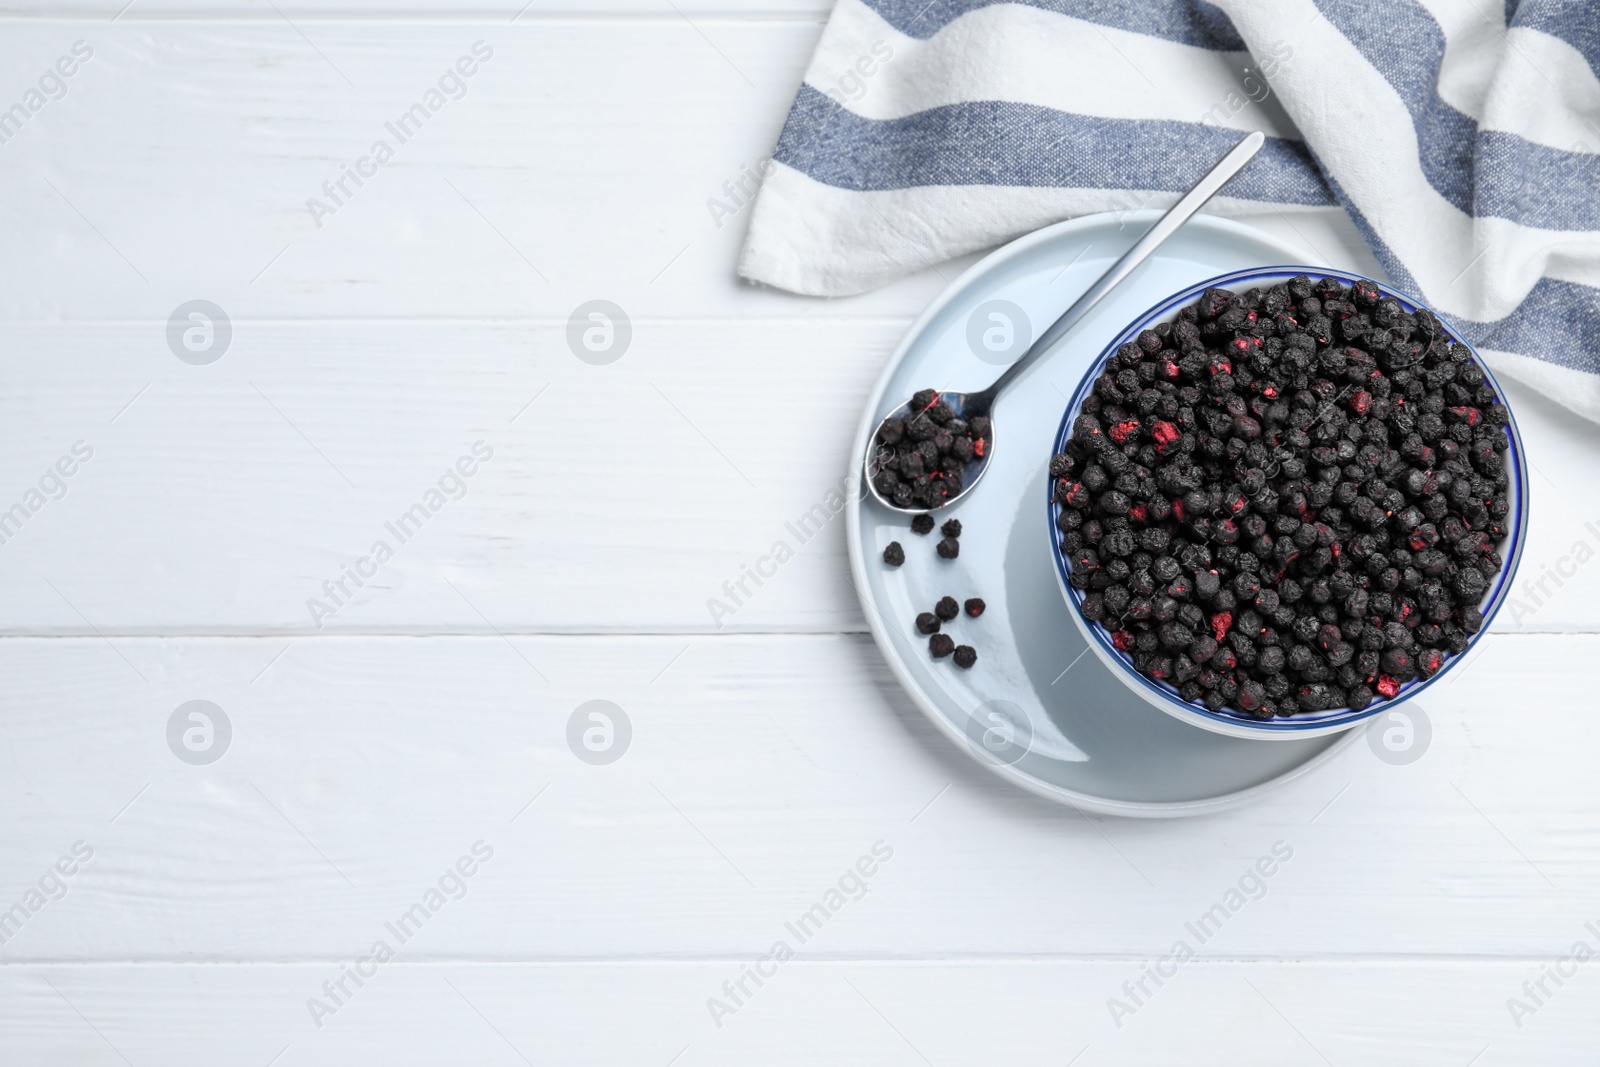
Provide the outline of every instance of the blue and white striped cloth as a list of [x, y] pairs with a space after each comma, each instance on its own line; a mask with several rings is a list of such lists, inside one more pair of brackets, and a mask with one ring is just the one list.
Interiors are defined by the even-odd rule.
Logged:
[[846, 296], [1078, 213], [1169, 205], [1245, 131], [1263, 130], [1268, 147], [1208, 208], [1220, 214], [1347, 211], [1396, 285], [1422, 298], [1469, 335], [1493, 365], [1591, 418], [1600, 419], [1600, 5], [1593, 0], [984, 0], [838, 0], [789, 116], [755, 207], [739, 268], [744, 277], [801, 293]]

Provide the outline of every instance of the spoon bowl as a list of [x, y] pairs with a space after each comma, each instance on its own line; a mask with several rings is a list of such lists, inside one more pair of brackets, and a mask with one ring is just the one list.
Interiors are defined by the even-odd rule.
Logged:
[[[885, 428], [891, 420], [898, 419], [908, 422], [921, 412], [914, 411], [911, 402], [907, 401], [884, 417], [874, 434], [865, 466], [866, 482], [872, 496], [885, 508], [908, 514], [918, 514], [946, 507], [970, 492], [988, 468], [995, 442], [993, 422], [981, 456], [976, 455], [962, 467], [962, 489], [927, 507], [914, 504], [898, 504], [880, 488], [878, 477], [880, 464], [890, 453], [882, 443]], [[942, 401], [950, 405], [957, 417], [968, 420], [979, 415], [988, 415], [988, 405], [978, 403], [979, 394], [948, 391], [936, 394], [934, 403]]]

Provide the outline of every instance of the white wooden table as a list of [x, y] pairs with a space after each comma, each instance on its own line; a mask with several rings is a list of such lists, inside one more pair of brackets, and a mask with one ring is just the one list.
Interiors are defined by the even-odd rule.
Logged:
[[[1508, 1064], [1592, 1062], [1600, 1027], [1600, 965], [1560, 962], [1580, 940], [1600, 951], [1596, 685], [1600, 512], [1594, 429], [1528, 389], [1510, 388], [1536, 468], [1528, 577], [1554, 574], [1427, 703], [1432, 739], [1418, 762], [1385, 764], [1365, 743], [1265, 802], [1222, 816], [1162, 823], [1089, 818], [1006, 787], [939, 737], [895, 686], [870, 640], [846, 577], [841, 526], [810, 543], [719, 629], [705, 605], [838, 478], [866, 389], [909, 321], [963, 263], [848, 301], [804, 300], [739, 284], [732, 269], [748, 212], [717, 224], [706, 202], [768, 153], [825, 16], [826, 0], [539, 0], [345, 1], [334, 11], [300, 0], [135, 0], [6, 0], [0, 12], [0, 107], [24, 104], [0, 150], [0, 511], [21, 503], [0, 552], [0, 1064], [99, 1065], [926, 1063]], [[580, 362], [566, 342], [573, 309], [601, 298], [626, 310], [633, 338], [609, 366]], [[568, 718], [592, 699], [623, 708], [632, 736], [621, 760], [592, 766], [568, 747]], [[220, 360], [186, 363], [168, 343], [168, 317], [193, 299], [219, 305], [232, 333]], [[1336, 218], [1254, 219], [1333, 265], [1372, 267], [1351, 227]], [[481, 40], [492, 53], [408, 140], [387, 131]], [[174, 709], [196, 699], [222, 708], [232, 737], [191, 735], [196, 752], [168, 740]], [[819, 903], [829, 918], [802, 941], [788, 927]], [[388, 526], [421, 502], [426, 518], [397, 539]], [[1225, 916], [1198, 939], [1189, 927], [1220, 902]], [[328, 199], [346, 164], [368, 174]], [[394, 158], [361, 164], [383, 138]], [[1196, 958], [1161, 962], [1183, 940]]]

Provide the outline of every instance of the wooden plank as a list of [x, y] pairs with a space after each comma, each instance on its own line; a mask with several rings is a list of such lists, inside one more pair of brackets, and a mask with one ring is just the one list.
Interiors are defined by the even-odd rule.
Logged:
[[[789, 526], [840, 484], [861, 401], [906, 324], [901, 319], [770, 321], [639, 321], [627, 355], [607, 367], [583, 364], [568, 347], [564, 327], [532, 323], [329, 323], [237, 321], [228, 355], [207, 367], [174, 359], [159, 324], [0, 324], [6, 392], [0, 399], [0, 513], [18, 502], [77, 440], [95, 450], [66, 488], [0, 545], [0, 631], [15, 633], [392, 632], [596, 631], [859, 630], [865, 625], [847, 576], [842, 519], [802, 544]], [[1498, 625], [1528, 631], [1595, 630], [1600, 571], [1576, 546], [1600, 547], [1600, 517], [1580, 502], [1600, 498], [1600, 472], [1588, 461], [1591, 427], [1546, 399], [1511, 387], [1535, 465], [1532, 536], [1518, 601]], [[405, 544], [389, 529], [479, 440], [495, 455]], [[734, 617], [714, 618], [706, 603], [781, 539], [796, 553]], [[396, 555], [361, 588], [324, 591], [381, 539]], [[331, 618], [307, 604], [314, 598], [336, 612]]]
[[1412, 1064], [1586, 1063], [1600, 1029], [1595, 978], [1582, 968], [1517, 1029], [1505, 1004], [1548, 960], [1192, 961], [1185, 964], [1133, 1014], [1114, 1026], [1105, 1003], [1144, 971], [1139, 959], [1067, 961], [925, 961], [898, 963], [810, 961], [799, 955], [781, 966], [718, 1028], [705, 1005], [749, 960], [535, 965], [383, 965], [317, 1030], [305, 1003], [342, 972], [336, 962], [286, 966], [0, 967], [0, 1053], [14, 1065], [157, 1063], [188, 1062], [293, 1065], [485, 1063], [639, 1064], [937, 1064], [979, 1063], [1109, 1065], [1225, 1064], [1270, 1067], [1359, 1063]]
[[[737, 22], [691, 25], [663, 7], [661, 18], [484, 24], [335, 22], [313, 24], [305, 36], [283, 21], [157, 22], [86, 26], [70, 21], [14, 22], [0, 45], [6, 69], [43, 73], [80, 38], [93, 50], [60, 100], [49, 103], [3, 146], [10, 161], [0, 185], [27, 233], [16, 232], [0, 270], [4, 317], [165, 319], [183, 301], [205, 296], [238, 317], [531, 316], [565, 321], [578, 305], [598, 297], [615, 301], [633, 316], [794, 312], [828, 305], [754, 290], [736, 280], [733, 267], [749, 210], [721, 219], [707, 202], [732, 202], [726, 189], [769, 155], [820, 27], [812, 22]], [[418, 129], [389, 129], [479, 42], [494, 53]], [[921, 306], [943, 281], [930, 276], [859, 303], [864, 308]], [[358, 163], [370, 173], [363, 184], [323, 190]], [[381, 168], [371, 161], [380, 140], [394, 155]]]
[[[48, 503], [0, 548], [1, 624], [17, 631], [102, 632], [458, 630], [717, 629], [705, 602], [782, 537], [797, 555], [735, 620], [739, 628], [860, 629], [863, 625], [847, 579], [841, 518], [803, 545], [785, 526], [841, 485], [859, 401], [904, 324], [894, 322], [783, 324], [641, 322], [627, 358], [604, 368], [581, 363], [567, 348], [564, 328], [518, 324], [238, 324], [234, 352], [209, 368], [174, 360], [158, 327], [10, 327], [7, 366], [12, 388], [0, 402], [0, 478], [9, 508], [79, 439], [96, 451], [68, 482], [66, 498]], [[493, 453], [419, 532], [399, 522], [479, 440]], [[380, 540], [396, 554], [350, 598], [323, 590]], [[313, 620], [312, 597], [338, 611]], [[96, 376], [109, 357], [118, 361], [114, 377]]]
[[[832, 890], [878, 842], [893, 853], [846, 890], [811, 948], [838, 959], [1159, 954], [1234, 892], [1248, 893], [1209, 927], [1208, 953], [1230, 956], [1547, 955], [1566, 949], [1591, 919], [1600, 843], [1591, 817], [1600, 789], [1587, 765], [1598, 734], [1587, 691], [1600, 637], [1492, 636], [1462, 673], [1426, 697], [1432, 739], [1418, 763], [1383, 763], [1365, 743], [1261, 804], [1199, 821], [1095, 820], [1029, 796], [987, 773], [935, 732], [897, 689], [864, 636], [203, 639], [11, 639], [0, 642], [0, 721], [6, 722], [0, 914], [20, 900], [78, 840], [94, 850], [61, 899], [42, 906], [0, 949], [9, 961], [288, 962], [346, 957], [372, 943], [481, 839], [494, 855], [406, 950], [411, 959], [498, 961], [754, 956]], [[232, 725], [229, 748], [209, 766], [179, 761], [166, 733], [176, 708], [198, 698], [216, 703]], [[603, 767], [580, 760], [566, 738], [570, 718], [589, 700], [613, 701], [632, 723], [624, 757]]]

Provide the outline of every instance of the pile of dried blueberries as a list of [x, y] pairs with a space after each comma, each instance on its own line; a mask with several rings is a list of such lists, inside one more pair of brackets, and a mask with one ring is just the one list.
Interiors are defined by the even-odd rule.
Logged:
[[1408, 313], [1374, 283], [1299, 278], [1239, 294], [1216, 288], [1115, 352], [1083, 401], [1064, 451], [1050, 462], [1061, 547], [1085, 617], [1102, 626], [1143, 675], [1175, 687], [1183, 700], [1260, 719], [1368, 705], [1395, 696], [1408, 680], [1433, 676], [1483, 626], [1479, 606], [1503, 564], [1499, 550], [1508, 534], [1508, 414], [1472, 355], [1426, 309]]
[[907, 417], [886, 419], [876, 436], [874, 464], [871, 473], [873, 484], [882, 497], [900, 508], [935, 508], [962, 490], [965, 465], [982, 456], [993, 441], [990, 419], [984, 415], [965, 421], [932, 389], [922, 389], [912, 396]]

